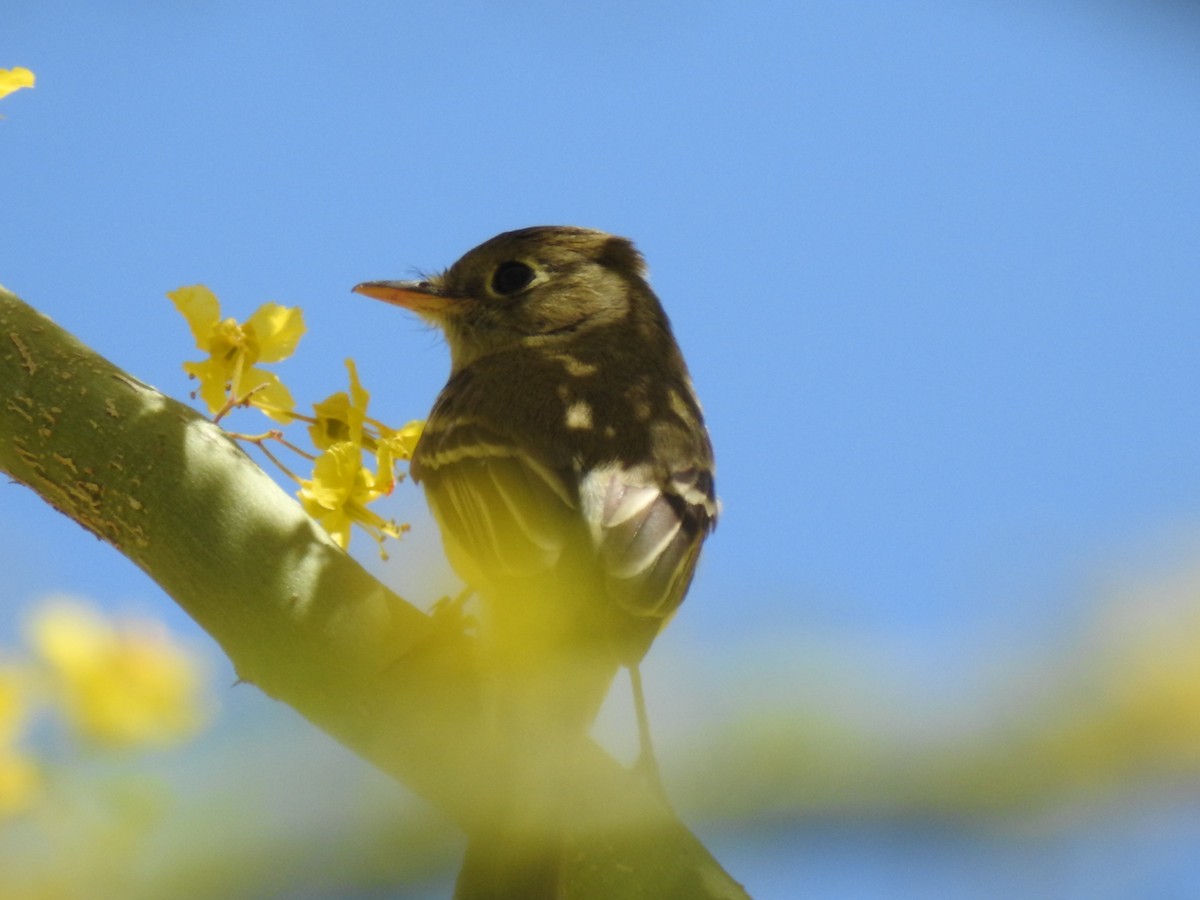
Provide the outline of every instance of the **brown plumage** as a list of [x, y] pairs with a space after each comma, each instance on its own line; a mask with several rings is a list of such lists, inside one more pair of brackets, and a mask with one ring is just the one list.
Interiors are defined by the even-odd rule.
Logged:
[[[630, 241], [596, 231], [567, 227], [536, 227], [502, 234], [473, 249], [442, 274], [418, 281], [365, 283], [354, 290], [412, 309], [444, 329], [451, 353], [451, 377], [436, 401], [412, 462], [412, 475], [424, 488], [452, 566], [483, 599], [483, 638], [491, 671], [498, 730], [514, 748], [513, 805], [527, 807], [517, 831], [552, 833], [561, 825], [554, 771], [569, 742], [585, 734], [619, 665], [635, 669], [660, 629], [682, 602], [694, 572], [701, 544], [716, 523], [712, 449], [689, 375], [662, 307], [646, 281], [644, 263]], [[538, 851], [524, 868], [538, 884], [554, 884], [554, 855]], [[503, 860], [477, 864], [481, 880], [504, 881]], [[509, 827], [500, 853], [519, 857]], [[533, 889], [517, 879], [504, 897]], [[542, 888], [526, 896], [555, 896]]]

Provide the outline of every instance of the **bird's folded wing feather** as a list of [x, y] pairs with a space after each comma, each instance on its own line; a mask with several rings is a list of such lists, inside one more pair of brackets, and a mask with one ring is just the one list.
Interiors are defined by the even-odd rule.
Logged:
[[452, 564], [467, 580], [478, 584], [480, 579], [533, 577], [559, 564], [567, 545], [586, 532], [612, 600], [631, 615], [666, 618], [680, 604], [690, 582], [702, 540], [716, 521], [711, 472], [690, 467], [666, 474], [649, 465], [627, 466], [614, 461], [577, 474], [569, 465], [551, 466], [481, 422], [459, 418], [450, 429], [427, 431], [414, 461], [413, 476], [424, 484], [433, 513], [441, 525]]
[[710, 472], [690, 468], [659, 477], [647, 467], [627, 468], [615, 465], [597, 468], [584, 479], [584, 505], [604, 567], [609, 595], [627, 612], [640, 616], [666, 618], [679, 606], [690, 584], [702, 541], [715, 524], [716, 508]]
[[477, 423], [459, 420], [448, 431], [429, 433], [414, 459], [413, 476], [423, 483], [432, 510], [441, 527], [451, 562], [468, 581], [478, 585], [499, 576], [506, 578], [532, 577], [558, 564], [568, 536], [568, 522], [576, 502], [565, 481], [556, 472], [541, 465], [493, 431]]

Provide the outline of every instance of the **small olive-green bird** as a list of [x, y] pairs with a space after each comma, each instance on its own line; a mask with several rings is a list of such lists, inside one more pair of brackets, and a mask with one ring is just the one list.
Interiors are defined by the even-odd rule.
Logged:
[[452, 567], [481, 598], [481, 631], [494, 699], [496, 726], [514, 747], [513, 804], [536, 808], [486, 852], [469, 850], [457, 896], [475, 896], [465, 881], [491, 882], [494, 896], [556, 896], [557, 854], [527, 851], [525, 869], [510, 864], [522, 856], [516, 832], [554, 834], [569, 813], [557, 807], [566, 742], [584, 736], [619, 665], [629, 666], [642, 712], [637, 665], [689, 589], [701, 547], [717, 520], [712, 448], [692, 382], [661, 304], [647, 282], [644, 261], [630, 240], [578, 227], [546, 226], [506, 232], [472, 249], [443, 273], [418, 280], [366, 282], [353, 290], [409, 309], [444, 330], [452, 367], [412, 459], [411, 476], [423, 486]]

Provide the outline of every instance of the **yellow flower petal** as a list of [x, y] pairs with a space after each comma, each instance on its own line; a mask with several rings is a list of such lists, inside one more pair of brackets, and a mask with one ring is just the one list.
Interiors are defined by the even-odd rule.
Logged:
[[265, 414], [279, 422], [286, 424], [294, 421], [289, 414], [295, 405], [291, 393], [276, 374], [248, 365], [243, 370], [237, 383], [233, 385], [234, 396], [241, 398], [249, 397], [249, 404], [262, 410]]
[[366, 409], [369, 402], [369, 393], [361, 386], [353, 360], [347, 359], [345, 363], [349, 373], [351, 389], [349, 396], [345, 391], [333, 394], [313, 406], [317, 421], [309, 428], [310, 438], [318, 449], [328, 449], [336, 443], [347, 442], [361, 446], [364, 442], [363, 428], [366, 418]]
[[17, 66], [10, 70], [0, 69], [0, 99], [19, 89], [35, 87], [35, 74], [27, 68]]
[[258, 346], [257, 358], [251, 361], [277, 362], [286, 358], [293, 353], [301, 337], [306, 330], [301, 309], [291, 308], [274, 303], [265, 303], [246, 321], [245, 330], [253, 336]]
[[386, 444], [393, 458], [397, 460], [410, 460], [423, 432], [425, 422], [421, 420], [412, 420], [397, 430], [381, 428], [380, 444]]
[[227, 362], [217, 359], [211, 359], [199, 362], [183, 362], [184, 370], [199, 381], [197, 393], [207, 406], [210, 413], [215, 414], [225, 406], [230, 368]]
[[218, 300], [211, 290], [202, 285], [191, 285], [167, 292], [167, 295], [188, 322], [197, 346], [203, 350], [209, 351], [211, 337], [220, 320], [220, 308]]
[[338, 392], [313, 405], [316, 421], [307, 430], [316, 449], [327, 450], [335, 444], [349, 439], [349, 421], [350, 397], [344, 392]]
[[314, 465], [313, 478], [302, 482], [299, 494], [302, 506], [333, 538], [336, 543], [344, 549], [348, 546], [350, 533], [351, 519], [345, 508], [352, 496], [361, 466], [361, 451], [348, 442], [343, 442], [333, 446], [318, 457]]
[[318, 522], [331, 537], [337, 545], [343, 549], [347, 549], [349, 542], [352, 522], [350, 518], [342, 508], [330, 510], [317, 505], [312, 505], [302, 499], [302, 505], [308, 514]]
[[362, 465], [362, 448], [349, 440], [336, 444], [321, 454], [314, 465], [313, 478], [301, 482], [300, 500], [307, 513], [318, 521], [344, 549], [348, 544], [351, 523], [356, 522], [369, 532], [376, 540], [381, 540], [381, 535], [399, 536], [401, 529], [365, 507], [384, 494], [378, 485], [376, 475]]
[[385, 493], [390, 492], [395, 480], [394, 467], [397, 461], [410, 459], [423, 430], [424, 422], [420, 420], [412, 420], [397, 432], [380, 425], [380, 435], [376, 443], [376, 460], [378, 476], [381, 481], [386, 480], [386, 485], [380, 483], [379, 488]]
[[362, 469], [360, 448], [349, 442], [340, 442], [322, 453], [314, 463], [313, 479], [302, 483], [302, 495], [326, 509], [341, 508], [351, 497]]
[[358, 377], [355, 362], [351, 359], [345, 359], [345, 364], [349, 374], [351, 390], [351, 398], [349, 423], [350, 427], [350, 440], [355, 443], [361, 445], [363, 437], [362, 431], [370, 394], [362, 387]]

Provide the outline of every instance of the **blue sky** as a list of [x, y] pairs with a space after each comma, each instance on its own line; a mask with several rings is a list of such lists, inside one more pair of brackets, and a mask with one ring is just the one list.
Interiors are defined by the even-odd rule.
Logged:
[[[1039, 646], [1069, 634], [1109, 578], [1195, 560], [1200, 519], [1200, 417], [1196, 413], [1200, 254], [1200, 14], [1179, 3], [775, 3], [171, 3], [6, 3], [0, 13], [0, 67], [29, 66], [39, 83], [2, 101], [0, 282], [134, 374], [177, 397], [189, 389], [179, 365], [196, 354], [164, 291], [203, 281], [240, 317], [267, 300], [303, 306], [311, 331], [282, 373], [297, 395], [317, 399], [342, 386], [342, 358], [354, 356], [380, 416], [398, 422], [424, 415], [446, 374], [446, 352], [437, 336], [395, 310], [348, 294], [353, 283], [442, 267], [495, 232], [537, 223], [581, 224], [631, 236], [645, 252], [710, 417], [725, 513], [688, 602], [664, 638], [664, 659], [718, 645], [790, 647], [831, 631], [901, 648], [920, 667], [965, 666], [978, 645]], [[12, 604], [61, 588], [182, 619], [133, 566], [14, 487], [0, 484], [0, 559]], [[420, 584], [430, 539], [418, 536], [381, 572], [399, 585]], [[398, 498], [402, 515], [421, 515], [416, 493]]]

